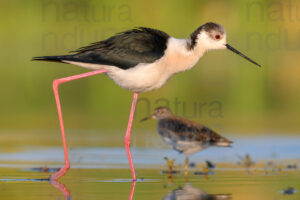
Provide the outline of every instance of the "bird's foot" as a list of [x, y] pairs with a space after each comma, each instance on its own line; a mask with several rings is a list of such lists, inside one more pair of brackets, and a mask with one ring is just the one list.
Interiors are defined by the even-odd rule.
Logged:
[[169, 160], [167, 157], [163, 158], [165, 159], [169, 169], [169, 172], [172, 173], [175, 160], [176, 159]]
[[70, 168], [70, 165], [66, 165], [57, 172], [53, 174], [48, 178], [51, 180], [56, 180], [65, 175]]
[[173, 162], [171, 162], [167, 165], [169, 165], [169, 169], [170, 173], [172, 173], [174, 164], [174, 159], [173, 161], [172, 159]]

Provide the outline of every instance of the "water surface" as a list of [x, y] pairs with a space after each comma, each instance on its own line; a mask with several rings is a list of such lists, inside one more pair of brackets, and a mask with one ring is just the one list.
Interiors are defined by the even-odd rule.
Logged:
[[[300, 137], [270, 137], [229, 137], [235, 142], [232, 148], [210, 148], [194, 155], [189, 159], [197, 166], [190, 169], [188, 180], [183, 175], [183, 166], [184, 156], [164, 146], [154, 147], [138, 147], [133, 144], [132, 153], [138, 179], [138, 182], [132, 182], [125, 151], [122, 147], [99, 147], [84, 145], [80, 146], [74, 145], [69, 149], [71, 164], [71, 170], [62, 178], [57, 181], [50, 181], [46, 180], [51, 173], [47, 172], [49, 168], [54, 170], [63, 165], [63, 152], [61, 146], [33, 145], [27, 145], [26, 139], [17, 149], [0, 151], [0, 199], [40, 199], [129, 199], [200, 199], [230, 199], [245, 200], [262, 199], [266, 200], [291, 199], [300, 199], [300, 172], [296, 169], [287, 169], [287, 165], [292, 164], [299, 165], [300, 149]], [[166, 174], [160, 172], [167, 169], [164, 159], [165, 156], [171, 159], [175, 159], [175, 170], [181, 171], [171, 178]], [[197, 175], [193, 173], [203, 172], [204, 160], [209, 160], [216, 164], [217, 168], [209, 176]], [[247, 153], [255, 163], [248, 171], [243, 164], [242, 159]], [[293, 187], [297, 193], [291, 195], [283, 194], [282, 190]]]
[[[247, 200], [260, 199], [270, 200], [283, 199], [300, 199], [299, 191], [292, 195], [283, 195], [280, 191], [292, 185], [296, 190], [300, 188], [300, 176], [299, 172], [291, 171], [285, 171], [279, 174], [267, 175], [261, 171], [257, 171], [250, 174], [244, 171], [218, 171], [213, 175], [207, 177], [203, 176], [197, 176], [190, 173], [188, 184], [182, 174], [174, 176], [172, 180], [168, 179], [168, 175], [164, 175], [160, 174], [159, 170], [137, 170], [139, 181], [134, 185], [130, 180], [129, 171], [124, 169], [73, 169], [64, 177], [57, 182], [30, 180], [28, 178], [35, 179], [43, 177], [48, 177], [48, 173], [33, 172], [15, 168], [0, 168], [1, 175], [0, 188], [1, 199], [63, 199], [67, 199], [71, 196], [71, 199], [127, 199], [132, 195], [134, 199], [171, 199], [167, 197], [181, 194], [181, 199], [183, 191], [186, 197], [200, 192], [206, 195], [228, 195], [228, 199], [243, 199]], [[178, 194], [178, 190], [182, 191]]]

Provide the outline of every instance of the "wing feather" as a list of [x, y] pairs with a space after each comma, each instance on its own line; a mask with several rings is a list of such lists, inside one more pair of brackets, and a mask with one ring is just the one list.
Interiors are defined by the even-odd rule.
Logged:
[[158, 127], [159, 132], [162, 136], [167, 137], [175, 139], [173, 140], [179, 139], [183, 141], [192, 141], [204, 143], [213, 143], [218, 141], [218, 140], [222, 137], [212, 130], [206, 127], [195, 122], [180, 118], [169, 118], [165, 119], [159, 120]]
[[169, 35], [161, 31], [155, 29], [140, 27], [128, 31], [122, 32], [103, 41], [97, 42], [85, 47], [82, 47], [75, 51], [78, 59], [83, 58], [91, 58], [90, 61], [94, 63], [114, 65], [123, 69], [127, 69], [135, 66], [140, 63], [150, 63], [162, 57], [166, 48], [167, 42]]
[[154, 29], [142, 27], [141, 27], [119, 33], [103, 41], [96, 42], [84, 47], [82, 47], [74, 51], [72, 51], [73, 55], [51, 56], [34, 57], [33, 60], [37, 60], [52, 61], [61, 62], [64, 60], [69, 61], [80, 62], [103, 65], [110, 65], [118, 67], [122, 69], [128, 69], [133, 67], [141, 63], [151, 63], [162, 57], [167, 47], [167, 43], [169, 35], [162, 31]]

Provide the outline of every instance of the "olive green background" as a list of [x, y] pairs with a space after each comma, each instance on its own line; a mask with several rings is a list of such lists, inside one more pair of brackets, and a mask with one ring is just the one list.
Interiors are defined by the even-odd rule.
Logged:
[[[264, 67], [259, 68], [229, 51], [223, 50], [208, 52], [192, 70], [173, 76], [160, 90], [139, 94], [142, 99], [138, 105], [134, 128], [153, 130], [154, 122], [146, 123], [138, 123], [138, 119], [145, 117], [155, 107], [168, 104], [179, 115], [201, 122], [221, 131], [240, 134], [250, 134], [299, 133], [300, 95], [299, 61], [300, 39], [300, 13], [298, 1], [263, 1], [217, 0], [213, 1], [203, 0], [159, 0], [145, 1], [135, 0], [89, 1], [45, 0], [41, 1], [27, 0], [1, 1], [0, 12], [0, 51], [1, 55], [0, 74], [0, 88], [1, 92], [0, 105], [0, 130], [51, 130], [59, 128], [56, 108], [52, 91], [52, 81], [57, 78], [83, 73], [87, 71], [76, 66], [56, 63], [32, 62], [31, 57], [36, 56], [65, 54], [70, 51], [93, 42], [105, 39], [113, 34], [133, 27], [142, 26], [160, 29], [177, 38], [185, 38], [198, 27], [206, 22], [212, 21], [222, 24], [226, 29], [228, 43], [262, 65]], [[131, 105], [132, 93], [122, 89], [107, 77], [100, 75], [64, 84], [60, 89], [66, 129], [125, 130]]]

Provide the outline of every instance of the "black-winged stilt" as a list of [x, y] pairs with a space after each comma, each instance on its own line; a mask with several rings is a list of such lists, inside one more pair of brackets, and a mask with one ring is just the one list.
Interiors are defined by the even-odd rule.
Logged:
[[212, 146], [227, 147], [231, 147], [232, 141], [225, 138], [208, 128], [195, 122], [174, 115], [168, 107], [159, 107], [155, 109], [153, 114], [141, 120], [144, 121], [153, 118], [158, 120], [157, 126], [157, 130], [161, 137], [164, 143], [170, 146], [175, 150], [181, 153], [184, 153], [186, 157], [185, 164], [185, 175], [187, 175], [188, 166], [189, 162], [188, 156], [192, 154]]
[[62, 116], [58, 90], [58, 86], [62, 83], [94, 75], [105, 73], [120, 86], [134, 92], [133, 100], [127, 129], [125, 139], [125, 146], [132, 174], [133, 180], [136, 180], [135, 173], [130, 151], [130, 137], [134, 114], [139, 92], [145, 92], [160, 88], [172, 75], [189, 69], [193, 67], [206, 51], [214, 49], [229, 49], [253, 63], [259, 66], [261, 66], [226, 43], [226, 34], [225, 30], [221, 25], [209, 22], [203, 25], [198, 28], [188, 37], [184, 39], [177, 39], [160, 30], [142, 27], [122, 32], [103, 41], [97, 42], [85, 47], [80, 48], [71, 55], [51, 56], [34, 57], [33, 60], [46, 61], [52, 61], [77, 65], [93, 71], [73, 76], [57, 79], [53, 81], [53, 88], [57, 106], [64, 148], [65, 160], [65, 165], [60, 171], [51, 175], [50, 179], [56, 179], [64, 175], [68, 170], [70, 166], [69, 162]]

